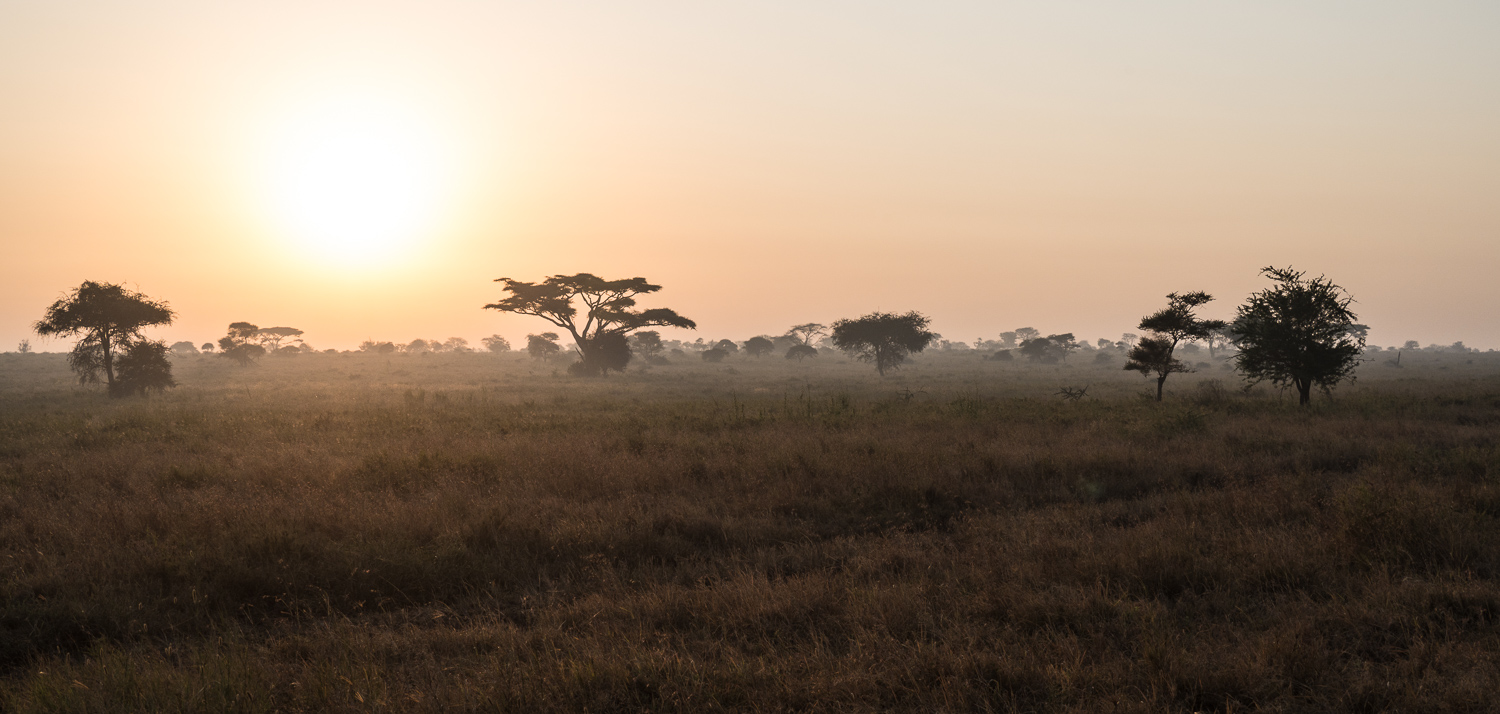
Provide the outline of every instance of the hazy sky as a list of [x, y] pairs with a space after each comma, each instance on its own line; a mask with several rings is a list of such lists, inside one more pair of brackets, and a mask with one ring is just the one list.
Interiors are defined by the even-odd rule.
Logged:
[[126, 282], [178, 309], [181, 320], [156, 336], [211, 342], [233, 321], [300, 327], [314, 346], [349, 348], [364, 340], [525, 335], [544, 323], [479, 309], [501, 295], [493, 279], [589, 271], [608, 277], [643, 276], [666, 287], [648, 306], [671, 306], [699, 323], [698, 336], [741, 338], [873, 311], [925, 311], [945, 338], [971, 340], [1025, 325], [1092, 339], [1128, 331], [1170, 291], [1205, 289], [1220, 298], [1206, 312], [1227, 318], [1273, 263], [1326, 274], [1352, 292], [1376, 345], [1415, 340], [1500, 348], [1500, 4], [1445, 2], [722, 2], [634, 3], [370, 2], [204, 2], [0, 0], [0, 350], [28, 337], [44, 351], [69, 347], [27, 334], [49, 302], [86, 279]]

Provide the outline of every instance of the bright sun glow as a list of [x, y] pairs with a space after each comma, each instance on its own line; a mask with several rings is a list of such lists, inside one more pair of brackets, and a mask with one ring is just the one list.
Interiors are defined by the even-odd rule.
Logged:
[[419, 113], [393, 103], [365, 98], [320, 99], [293, 112], [277, 123], [263, 157], [266, 194], [279, 231], [326, 264], [364, 266], [393, 262], [410, 254], [437, 228], [451, 190], [451, 162], [440, 132]]

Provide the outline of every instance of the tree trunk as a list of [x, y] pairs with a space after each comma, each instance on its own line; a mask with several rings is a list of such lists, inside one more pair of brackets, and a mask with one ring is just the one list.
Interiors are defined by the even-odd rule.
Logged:
[[109, 393], [113, 395], [115, 382], [113, 373], [112, 356], [112, 347], [109, 334], [106, 330], [102, 335], [101, 339], [103, 366], [106, 373], [106, 380]]
[[1295, 380], [1296, 385], [1299, 392], [1299, 406], [1307, 406], [1310, 402], [1310, 396], [1311, 380]]
[[1166, 375], [1159, 375], [1157, 382], [1156, 402], [1161, 402], [1163, 399], [1163, 391], [1164, 383], [1166, 380]]

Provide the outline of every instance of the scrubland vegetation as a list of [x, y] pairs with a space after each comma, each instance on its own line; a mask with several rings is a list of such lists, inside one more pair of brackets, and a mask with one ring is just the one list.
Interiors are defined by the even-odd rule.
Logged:
[[888, 377], [834, 354], [798, 361], [733, 354], [716, 363], [678, 358], [606, 378], [570, 378], [561, 365], [516, 354], [311, 354], [265, 358], [249, 367], [208, 355], [175, 358], [176, 389], [145, 399], [112, 400], [77, 384], [64, 355], [0, 354], [0, 710], [10, 711], [980, 711], [1491, 711], [1500, 676], [1500, 356], [1486, 353], [1407, 353], [1399, 368], [1383, 356], [1360, 367], [1358, 380], [1299, 409], [1295, 392], [1249, 391], [1219, 361], [1166, 382], [1166, 402], [1154, 403], [1156, 384], [1099, 355], [1049, 366], [987, 360], [978, 352], [928, 351]]

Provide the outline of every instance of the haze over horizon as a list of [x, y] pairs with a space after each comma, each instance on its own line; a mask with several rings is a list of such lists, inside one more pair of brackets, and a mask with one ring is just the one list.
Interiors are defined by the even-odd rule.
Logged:
[[48, 304], [86, 279], [126, 283], [178, 310], [178, 324], [149, 333], [170, 340], [214, 341], [232, 320], [301, 328], [315, 347], [351, 348], [364, 340], [526, 335], [546, 323], [480, 309], [502, 294], [494, 279], [591, 272], [610, 278], [642, 276], [665, 288], [641, 304], [674, 308], [700, 325], [672, 338], [739, 339], [878, 310], [924, 312], [947, 339], [970, 341], [1020, 327], [1116, 339], [1174, 291], [1205, 290], [1218, 297], [1202, 314], [1227, 318], [1273, 264], [1325, 275], [1351, 292], [1372, 344], [1429, 343], [1500, 347], [1500, 110], [1500, 7], [1478, 3], [1044, 4], [922, 3], [547, 4], [275, 2], [238, 6], [162, 1], [49, 3], [21, 0], [0, 8], [0, 238], [0, 352], [27, 338], [41, 351], [66, 351], [29, 331]]

